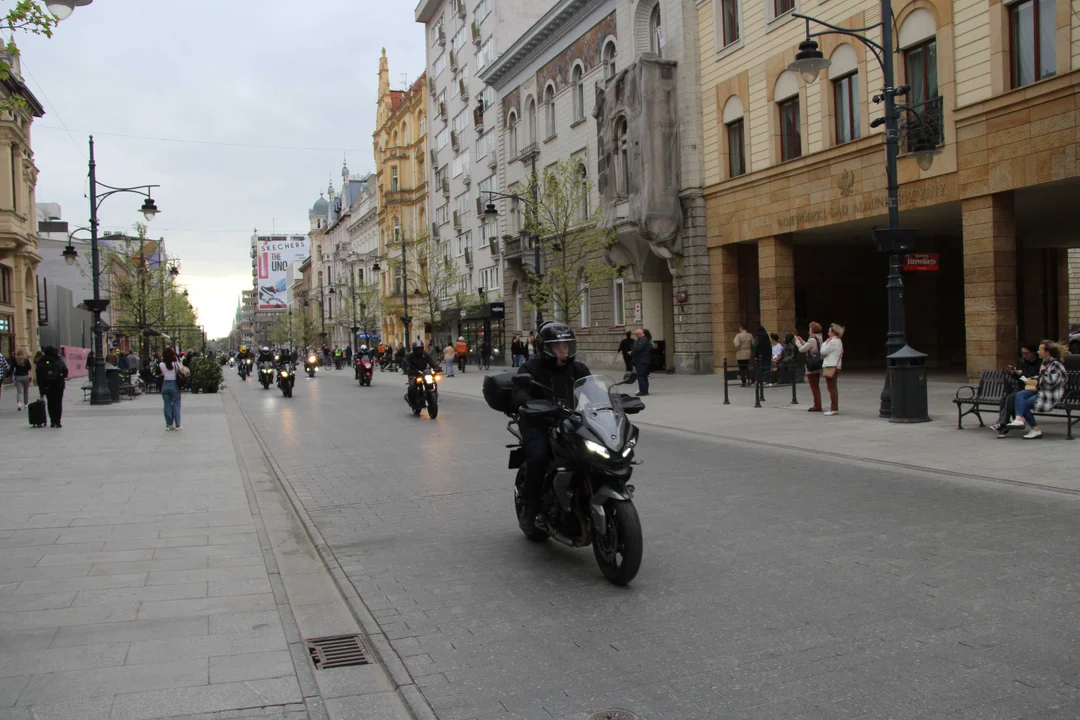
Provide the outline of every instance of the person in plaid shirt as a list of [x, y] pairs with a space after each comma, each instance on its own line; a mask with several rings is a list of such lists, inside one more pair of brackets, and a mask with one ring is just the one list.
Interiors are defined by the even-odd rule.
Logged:
[[1009, 423], [1009, 427], [1028, 427], [1029, 431], [1023, 438], [1032, 439], [1042, 438], [1043, 432], [1038, 428], [1033, 412], [1048, 413], [1064, 398], [1067, 381], [1067, 372], [1060, 360], [1062, 353], [1061, 347], [1049, 340], [1045, 340], [1040, 343], [1038, 352], [1042, 365], [1033, 391], [1026, 389], [1018, 393], [1015, 405], [1017, 418], [1013, 422]]

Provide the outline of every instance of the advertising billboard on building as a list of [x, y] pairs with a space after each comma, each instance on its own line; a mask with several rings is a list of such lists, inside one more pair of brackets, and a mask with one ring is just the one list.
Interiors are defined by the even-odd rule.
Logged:
[[292, 236], [260, 236], [256, 238], [258, 302], [258, 310], [283, 310], [287, 308], [291, 297], [287, 279], [289, 266], [301, 263], [310, 255], [310, 242], [308, 236]]

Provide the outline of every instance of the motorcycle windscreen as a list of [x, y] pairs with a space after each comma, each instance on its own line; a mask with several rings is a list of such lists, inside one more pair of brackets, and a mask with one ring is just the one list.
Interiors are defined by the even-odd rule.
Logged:
[[610, 377], [598, 375], [591, 375], [578, 380], [574, 389], [575, 410], [581, 414], [584, 421], [589, 428], [609, 450], [616, 451], [621, 450], [623, 443], [624, 413], [622, 409], [620, 394], [616, 390], [615, 381]]

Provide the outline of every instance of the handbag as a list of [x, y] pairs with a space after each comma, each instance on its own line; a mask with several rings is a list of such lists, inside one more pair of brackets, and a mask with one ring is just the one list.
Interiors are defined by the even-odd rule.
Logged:
[[817, 372], [822, 370], [823, 366], [823, 357], [820, 353], [820, 343], [815, 336], [810, 339], [813, 340], [815, 344], [816, 351], [807, 354], [805, 358], [805, 367], [808, 372]]
[[831, 366], [826, 368], [823, 368], [822, 373], [824, 377], [828, 378], [832, 378], [836, 376], [837, 372], [837, 368], [835, 366]]
[[1026, 378], [1024, 383], [1026, 391], [1032, 392], [1036, 392], [1038, 387], [1038, 378]]

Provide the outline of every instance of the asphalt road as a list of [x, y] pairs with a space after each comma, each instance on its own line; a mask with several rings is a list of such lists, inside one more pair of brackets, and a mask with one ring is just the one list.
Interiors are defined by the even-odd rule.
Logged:
[[1080, 497], [816, 458], [807, 453], [765, 449], [667, 431], [643, 430], [634, 482], [646, 541], [641, 573], [627, 589], [607, 584], [588, 550], [528, 543], [518, 531], [512, 507], [512, 472], [507, 470], [505, 419], [476, 398], [443, 393], [439, 419], [414, 418], [404, 403], [402, 376], [377, 373], [372, 388], [360, 388], [347, 370], [301, 379], [292, 400], [230, 375], [228, 382], [340, 563], [442, 720], [583, 718], [590, 712], [618, 706], [652, 720], [702, 718], [1080, 718]]

